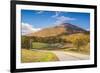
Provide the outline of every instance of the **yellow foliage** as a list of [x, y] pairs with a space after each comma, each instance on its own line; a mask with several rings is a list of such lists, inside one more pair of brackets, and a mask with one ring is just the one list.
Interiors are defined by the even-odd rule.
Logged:
[[86, 46], [90, 41], [90, 39], [89, 34], [77, 33], [78, 34], [73, 34], [66, 36], [61, 37], [67, 41], [71, 42], [77, 50], [78, 52], [82, 46]]
[[68, 41], [73, 42], [77, 40], [82, 40], [88, 42], [90, 41], [90, 39], [89, 35], [88, 35], [81, 33], [77, 33], [77, 34], [65, 35], [60, 38], [62, 38]]

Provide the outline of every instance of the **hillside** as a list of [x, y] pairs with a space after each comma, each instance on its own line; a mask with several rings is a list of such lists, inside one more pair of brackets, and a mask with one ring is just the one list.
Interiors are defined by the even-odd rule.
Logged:
[[69, 35], [67, 34], [80, 33], [88, 32], [86, 30], [77, 26], [73, 25], [69, 23], [62, 23], [64, 24], [60, 24], [53, 27], [45, 28], [37, 32], [26, 35], [29, 36], [33, 36], [40, 37], [44, 37], [57, 36], [64, 34]]
[[[51, 50], [55, 50], [57, 49], [67, 51], [73, 51], [82, 53], [89, 54], [90, 52], [90, 47], [89, 49], [90, 45], [90, 35], [89, 31], [87, 31], [84, 29], [74, 25], [67, 23], [63, 23], [65, 24], [61, 24], [53, 27], [43, 29], [43, 30], [38, 31], [34, 33], [32, 33], [26, 36], [22, 36], [22, 40], [20, 41], [22, 41], [21, 45], [22, 43], [22, 48], [26, 48], [30, 49], [30, 45], [32, 49], [35, 49], [48, 50], [46, 49]], [[31, 41], [31, 46], [30, 44]]]

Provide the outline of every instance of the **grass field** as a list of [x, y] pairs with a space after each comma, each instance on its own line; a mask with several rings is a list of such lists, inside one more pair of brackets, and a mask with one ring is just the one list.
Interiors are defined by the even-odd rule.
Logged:
[[42, 49], [43, 48], [44, 49], [49, 47], [49, 44], [45, 43], [35, 42], [32, 43], [32, 48], [35, 49], [33, 48], [38, 49]]
[[31, 50], [22, 49], [21, 52], [21, 62], [24, 63], [37, 62], [45, 62], [54, 61], [58, 61], [58, 59], [55, 54], [54, 54], [50, 52], [42, 52], [34, 50], [35, 51]]
[[32, 49], [43, 49], [48, 50], [53, 49], [54, 50], [56, 48], [61, 48], [61, 43], [54, 43], [52, 44], [39, 42], [32, 42]]

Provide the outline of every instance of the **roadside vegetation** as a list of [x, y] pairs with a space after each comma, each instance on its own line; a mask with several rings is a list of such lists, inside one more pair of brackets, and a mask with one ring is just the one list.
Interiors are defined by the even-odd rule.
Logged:
[[57, 50], [74, 52], [78, 53], [85, 54], [89, 55], [90, 53], [90, 37], [88, 32], [88, 34], [86, 33], [77, 33], [75, 34], [67, 35], [63, 34], [58, 36], [44, 37], [34, 37], [36, 36], [30, 37], [26, 36], [22, 36], [21, 43], [22, 50], [20, 51], [22, 51], [21, 56], [22, 57], [21, 60], [22, 63], [37, 62], [43, 62], [54, 61], [58, 61], [58, 59], [55, 54], [54, 54], [50, 52], [37, 51], [40, 50]]
[[55, 54], [54, 54], [50, 52], [45, 52], [33, 50], [22, 49], [21, 52], [21, 62], [24, 63], [37, 62], [45, 62], [54, 61], [58, 61], [58, 59]]

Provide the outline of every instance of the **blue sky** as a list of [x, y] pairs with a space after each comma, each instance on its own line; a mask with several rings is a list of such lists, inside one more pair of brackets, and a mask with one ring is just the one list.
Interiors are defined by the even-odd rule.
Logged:
[[[25, 25], [24, 29], [26, 29], [27, 28], [26, 25], [27, 27], [28, 25], [28, 29], [32, 28], [30, 29], [34, 28], [34, 30], [37, 29], [43, 29], [44, 28], [53, 26], [58, 25], [62, 23], [66, 23], [64, 22], [69, 23], [70, 23], [77, 26], [81, 27], [85, 29], [88, 29], [89, 31], [90, 23], [90, 14], [89, 13], [85, 13], [73, 12], [65, 12], [51, 11], [43, 11], [29, 10], [21, 10], [21, 22], [24, 26]], [[25, 30], [24, 31], [25, 33]]]

